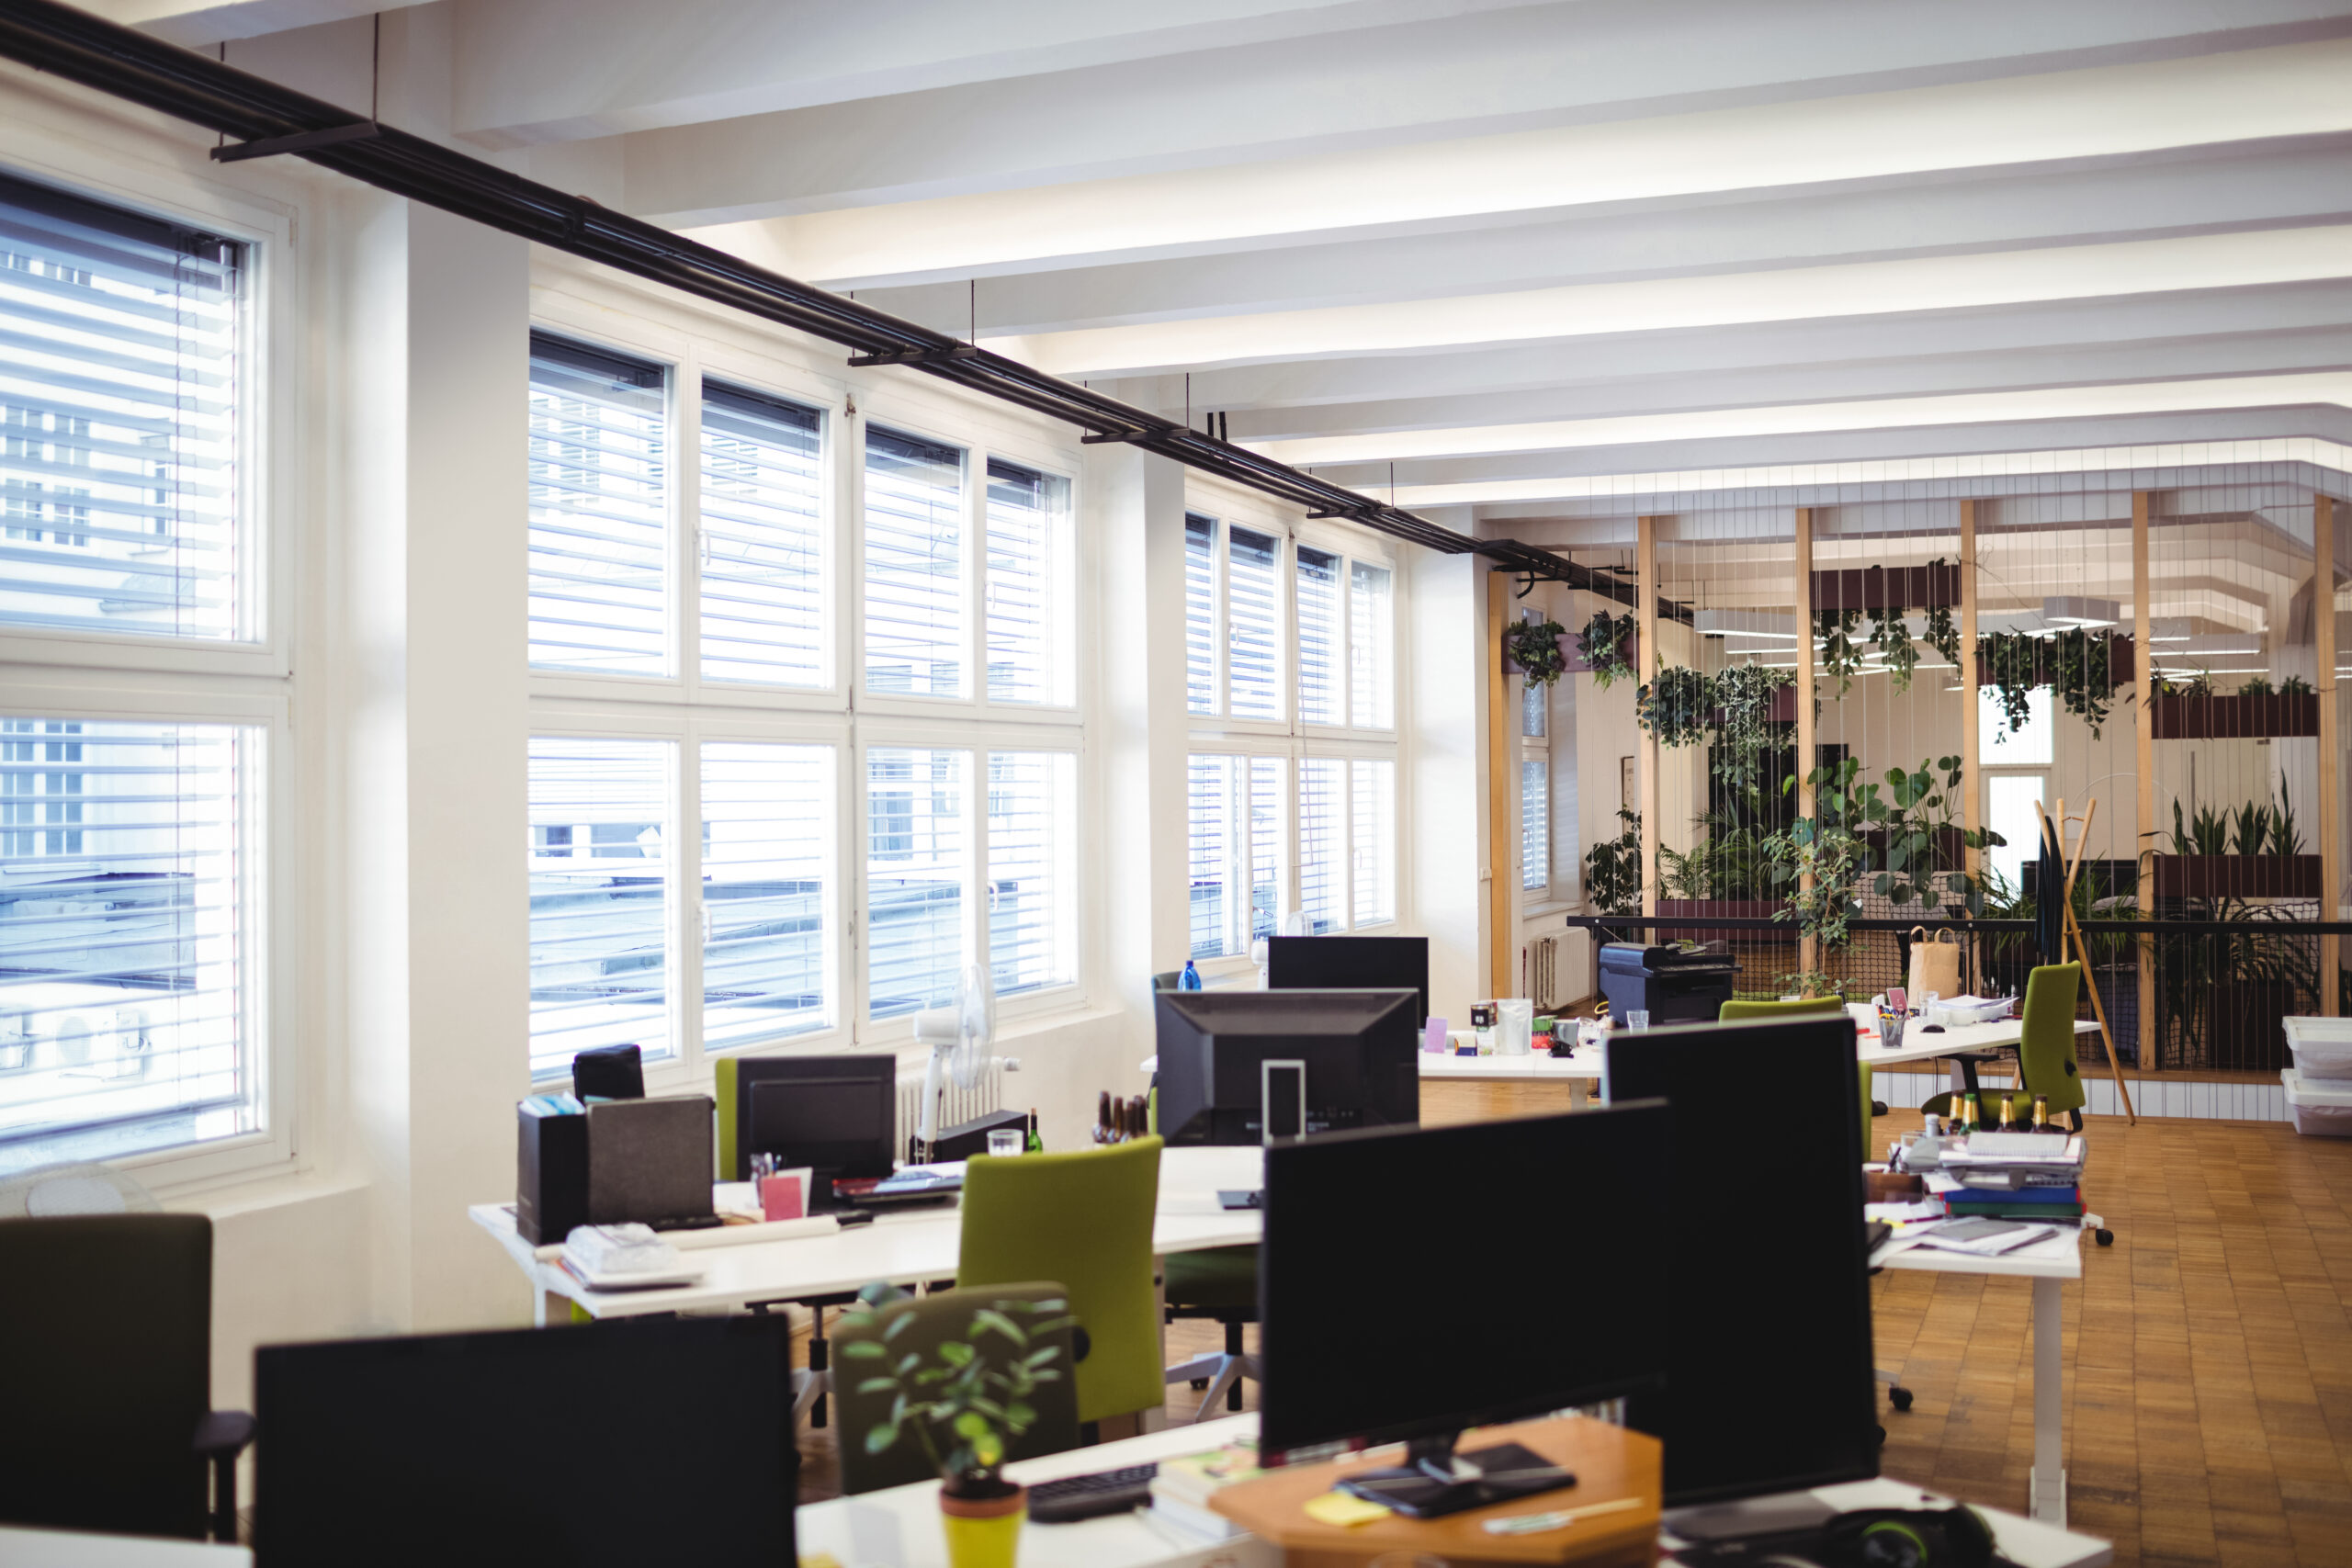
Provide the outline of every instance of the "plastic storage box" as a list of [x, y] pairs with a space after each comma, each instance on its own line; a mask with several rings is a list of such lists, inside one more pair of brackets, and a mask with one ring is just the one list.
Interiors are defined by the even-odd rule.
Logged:
[[2308, 1083], [2294, 1067], [2280, 1070], [2290, 1117], [2299, 1134], [2329, 1136], [2352, 1136], [2352, 1084]]
[[2352, 1080], [2352, 1018], [2290, 1017], [2283, 1019], [2284, 1032], [2297, 1072], [2307, 1080]]

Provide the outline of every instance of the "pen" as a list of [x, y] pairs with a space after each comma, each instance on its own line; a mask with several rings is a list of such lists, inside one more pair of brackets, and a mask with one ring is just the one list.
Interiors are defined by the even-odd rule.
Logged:
[[1629, 1497], [1569, 1509], [1491, 1519], [1485, 1522], [1484, 1529], [1488, 1534], [1515, 1535], [1542, 1532], [1565, 1527], [1589, 1517], [1645, 1506], [1645, 1498]]

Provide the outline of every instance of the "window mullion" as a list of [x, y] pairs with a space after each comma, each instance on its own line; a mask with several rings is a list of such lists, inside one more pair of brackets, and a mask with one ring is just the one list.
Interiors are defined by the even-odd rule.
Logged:
[[700, 726], [689, 722], [676, 747], [673, 778], [672, 832], [674, 851], [668, 858], [668, 874], [673, 879], [673, 905], [678, 946], [673, 972], [677, 977], [673, 1002], [673, 1022], [681, 1059], [690, 1070], [699, 1069], [703, 1057], [703, 1002], [706, 992], [703, 977], [709, 920], [702, 868], [703, 818]]

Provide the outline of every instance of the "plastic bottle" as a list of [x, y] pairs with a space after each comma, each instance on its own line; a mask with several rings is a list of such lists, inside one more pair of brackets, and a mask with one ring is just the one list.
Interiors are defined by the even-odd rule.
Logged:
[[1178, 988], [1182, 990], [1195, 991], [1204, 989], [1204, 983], [1193, 961], [1188, 958], [1179, 978]]

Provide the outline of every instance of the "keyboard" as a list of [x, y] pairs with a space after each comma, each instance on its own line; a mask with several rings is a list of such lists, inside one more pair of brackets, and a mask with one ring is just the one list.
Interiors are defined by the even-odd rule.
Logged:
[[1158, 1472], [1156, 1462], [1061, 1479], [1031, 1487], [1029, 1496], [1029, 1518], [1038, 1523], [1073, 1522], [1101, 1516], [1128, 1511], [1149, 1503], [1149, 1485]]

